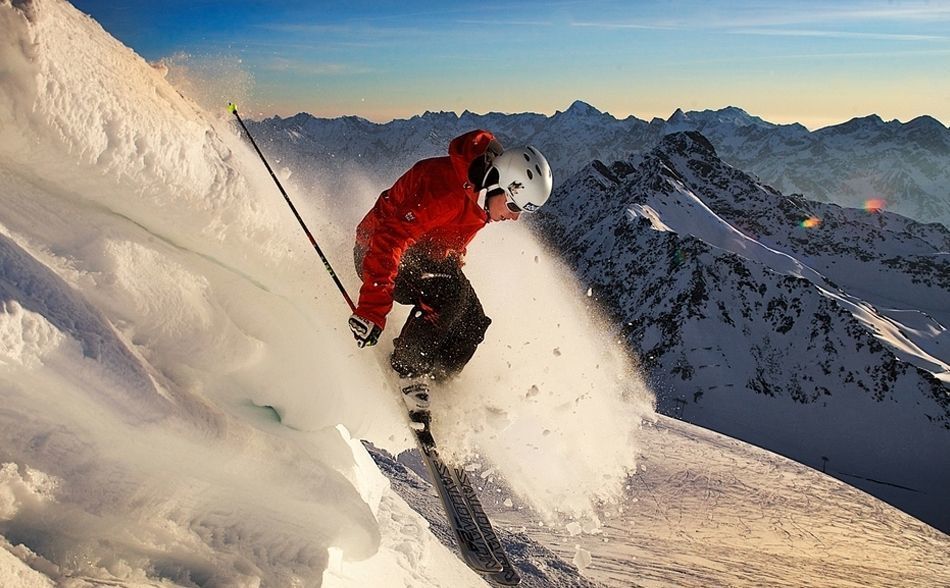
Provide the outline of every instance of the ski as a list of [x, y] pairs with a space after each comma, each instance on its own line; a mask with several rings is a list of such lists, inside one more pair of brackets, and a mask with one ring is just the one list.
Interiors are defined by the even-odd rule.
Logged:
[[502, 567], [501, 571], [490, 574], [491, 579], [500, 585], [513, 586], [520, 584], [521, 579], [508, 558], [503, 546], [498, 538], [488, 517], [481, 505], [474, 488], [464, 468], [456, 467], [454, 471], [456, 478], [471, 512], [488, 547], [494, 557]]
[[466, 494], [452, 469], [441, 459], [430, 431], [427, 427], [423, 429], [413, 429], [424, 460], [432, 478], [452, 529], [463, 560], [470, 568], [481, 574], [495, 574], [504, 572], [504, 565], [497, 560], [491, 548], [482, 534], [481, 527], [466, 498]]

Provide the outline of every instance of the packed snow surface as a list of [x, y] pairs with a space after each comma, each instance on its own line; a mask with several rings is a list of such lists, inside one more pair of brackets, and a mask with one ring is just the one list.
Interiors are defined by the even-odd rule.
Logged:
[[631, 477], [626, 499], [596, 534], [575, 535], [570, 529], [540, 526], [523, 510], [500, 508], [492, 513], [495, 520], [511, 529], [522, 525], [562, 557], [573, 559], [587, 577], [611, 588], [638, 586], [657, 588], [706, 588], [712, 586], [795, 588], [909, 587], [924, 588], [950, 585], [950, 572], [946, 564], [950, 551], [949, 536], [830, 476], [761, 449], [710, 431], [662, 416], [644, 428], [642, 439], [646, 456], [636, 474]]
[[[208, 113], [169, 84], [163, 67], [152, 67], [63, 0], [0, 1], [0, 291], [0, 579], [26, 586], [88, 581], [140, 585], [478, 585], [482, 582], [427, 532], [425, 522], [391, 491], [357, 439], [397, 452], [411, 446], [401, 409], [385, 367], [387, 348], [357, 350], [346, 327], [347, 309], [265, 171], [224, 110]], [[564, 269], [546, 257], [523, 228], [491, 225], [472, 247], [468, 271], [495, 323], [464, 377], [435, 396], [435, 432], [454, 459], [489, 463], [521, 499], [555, 527], [570, 516], [597, 527], [601, 510], [622, 496], [625, 476], [636, 468], [638, 426], [653, 408], [650, 395], [607, 330], [591, 317]], [[359, 202], [316, 202], [290, 180], [285, 185], [352, 293], [357, 290], [350, 255], [354, 222], [335, 211], [367, 208], [376, 194], [358, 194]]]

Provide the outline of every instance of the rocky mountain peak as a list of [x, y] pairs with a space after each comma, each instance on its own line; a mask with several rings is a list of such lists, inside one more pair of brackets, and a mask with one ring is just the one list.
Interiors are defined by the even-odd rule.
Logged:
[[580, 100], [575, 100], [565, 112], [573, 115], [584, 116], [598, 116], [603, 114], [601, 111], [589, 104]]
[[729, 106], [716, 111], [704, 111], [703, 114], [707, 114], [717, 122], [721, 124], [726, 124], [738, 127], [756, 126], [761, 127], [774, 127], [773, 123], [768, 123], [759, 117], [753, 116], [741, 108], [733, 106]]
[[740, 118], [749, 118], [747, 119], [757, 118], [750, 115], [743, 109], [739, 107], [733, 106], [728, 106], [717, 111], [720, 115], [733, 117]]
[[718, 158], [717, 152], [712, 144], [707, 138], [697, 131], [684, 131], [670, 134], [664, 137], [656, 148], [657, 151], [671, 155], [679, 155], [685, 157]]
[[948, 127], [944, 127], [942, 123], [931, 116], [923, 115], [915, 118], [908, 122], [904, 125], [905, 129], [912, 130], [916, 130], [943, 135], [948, 131]]
[[881, 117], [876, 114], [872, 114], [864, 117], [856, 117], [844, 123], [827, 128], [841, 132], [848, 133], [864, 130], [878, 129], [882, 127], [886, 124]]
[[684, 123], [688, 121], [688, 117], [684, 111], [680, 108], [677, 108], [674, 112], [666, 121], [669, 124]]
[[310, 113], [301, 112], [293, 116], [282, 119], [276, 115], [266, 120], [271, 121], [276, 125], [279, 124], [286, 126], [302, 126], [315, 118]]

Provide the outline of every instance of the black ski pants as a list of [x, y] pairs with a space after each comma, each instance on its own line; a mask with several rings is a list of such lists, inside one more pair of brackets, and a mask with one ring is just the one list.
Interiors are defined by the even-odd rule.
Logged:
[[[457, 375], [472, 358], [492, 320], [484, 314], [482, 306], [471, 284], [462, 271], [460, 260], [452, 257], [435, 261], [423, 253], [414, 253], [411, 249], [403, 256], [394, 285], [394, 301], [413, 307], [399, 335], [394, 341], [394, 350], [390, 358], [393, 369], [402, 377], [429, 376], [438, 382]], [[357, 252], [357, 269], [361, 269], [362, 256]]]

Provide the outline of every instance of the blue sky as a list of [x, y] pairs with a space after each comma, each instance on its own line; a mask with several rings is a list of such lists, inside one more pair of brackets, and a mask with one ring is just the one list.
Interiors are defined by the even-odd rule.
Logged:
[[725, 2], [675, 1], [652, 2], [586, 1], [538, 2], [306, 2], [170, 0], [157, 3], [134, 0], [74, 0], [74, 5], [100, 22], [104, 28], [151, 62], [171, 57], [202, 72], [241, 70], [253, 82], [243, 98], [255, 113], [288, 115], [303, 111], [325, 116], [354, 114], [378, 121], [407, 117], [428, 110], [534, 112], [550, 114], [579, 98], [616, 116], [667, 117], [677, 106], [687, 110], [736, 106], [774, 122], [801, 122], [813, 128], [873, 113], [906, 121], [924, 113], [950, 124], [950, 0], [923, 2]]

